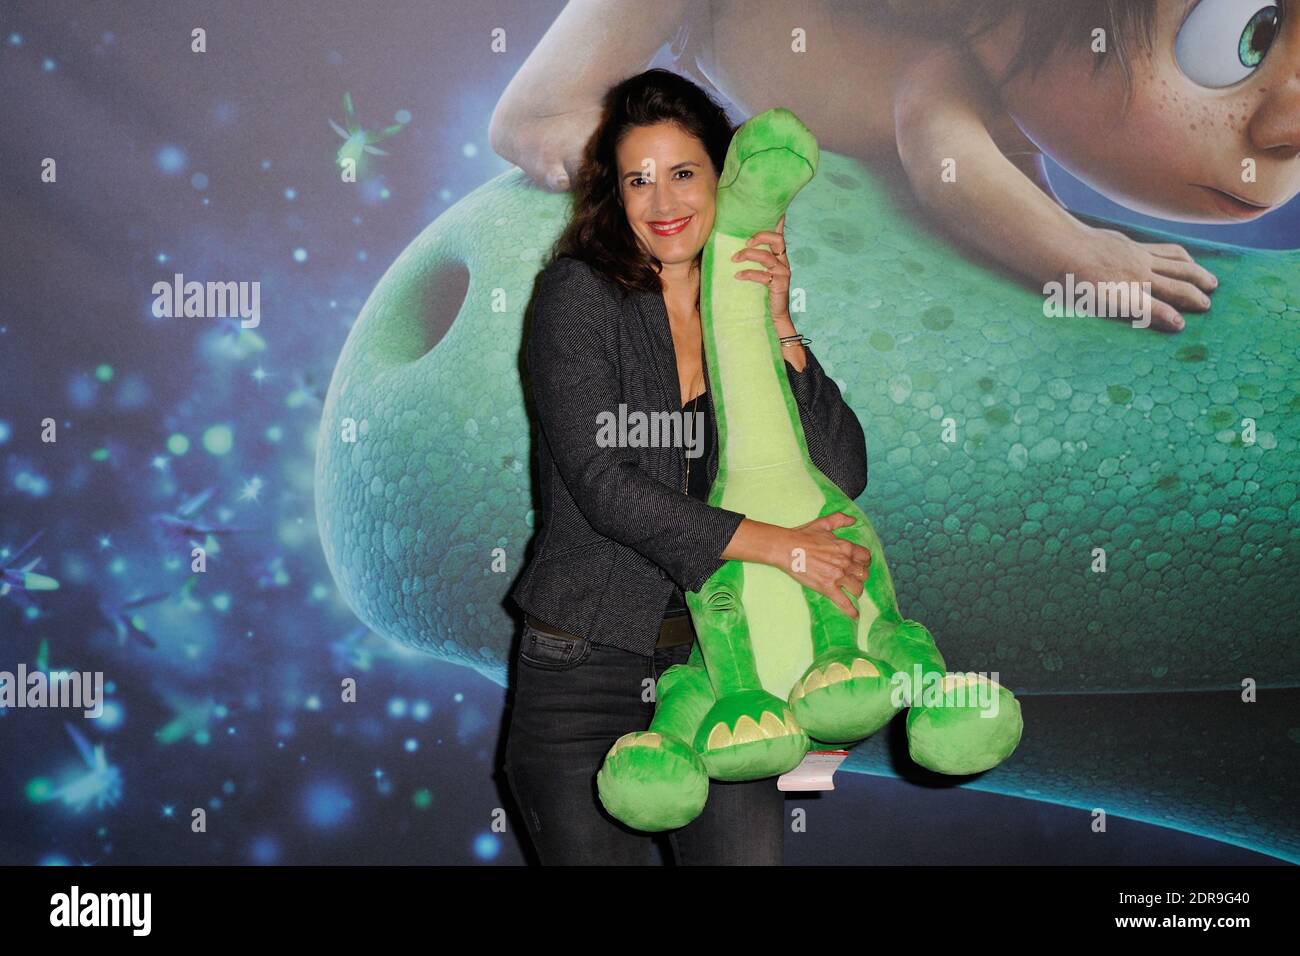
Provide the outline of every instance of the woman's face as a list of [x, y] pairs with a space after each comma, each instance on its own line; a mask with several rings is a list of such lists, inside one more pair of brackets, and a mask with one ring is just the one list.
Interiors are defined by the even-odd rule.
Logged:
[[713, 227], [717, 178], [703, 143], [674, 124], [666, 122], [632, 128], [617, 145], [616, 154], [619, 181], [618, 188], [629, 226], [643, 248], [665, 265], [693, 262], [702, 249]]

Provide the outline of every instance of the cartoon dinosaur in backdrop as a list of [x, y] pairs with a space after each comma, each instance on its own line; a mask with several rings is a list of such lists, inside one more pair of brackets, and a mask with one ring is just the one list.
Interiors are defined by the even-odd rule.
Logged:
[[816, 172], [820, 152], [814, 135], [789, 111], [777, 107], [749, 119], [732, 138], [717, 189], [715, 225], [702, 254], [701, 317], [707, 364], [718, 426], [719, 466], [708, 503], [789, 528], [840, 511], [858, 520], [834, 533], [868, 549], [873, 557], [855, 621], [826, 597], [769, 565], [730, 560], [686, 599], [699, 638], [686, 663], [670, 667], [658, 680], [656, 713], [649, 729], [625, 734], [614, 743], [597, 777], [600, 799], [610, 814], [641, 831], [681, 827], [701, 813], [711, 778], [732, 781], [769, 777], [793, 769], [816, 741], [850, 743], [872, 735], [912, 700], [907, 722], [910, 754], [917, 763], [942, 774], [970, 774], [993, 768], [1014, 751], [1022, 732], [1021, 708], [1010, 691], [982, 675], [945, 675], [944, 661], [925, 626], [901, 616], [879, 539], [862, 510], [812, 462], [770, 314], [766, 286], [736, 281], [733, 274], [746, 266], [730, 259], [756, 231], [774, 229], [793, 198]]
[[[1294, 585], [1300, 561], [1300, 252], [1243, 248], [1086, 217], [1089, 222], [1155, 242], [1180, 242], [1220, 278], [1213, 309], [1177, 335], [1158, 335], [1114, 321], [1046, 319], [1042, 293], [974, 260], [929, 226], [909, 187], [848, 156], [822, 150], [817, 174], [791, 204], [786, 229], [795, 276], [817, 301], [799, 325], [818, 342], [822, 363], [862, 422], [872, 451], [869, 501], [912, 613], [941, 637], [948, 658], [1011, 680], [1032, 727], [1008, 762], [962, 783], [970, 789], [1152, 822], [1300, 862], [1300, 820], [1279, 795], [1300, 788], [1296, 702], [1300, 697], [1300, 589]], [[534, 531], [535, 482], [530, 471], [531, 424], [520, 360], [526, 308], [545, 254], [571, 215], [571, 195], [544, 191], [513, 167], [461, 197], [416, 235], [375, 284], [341, 349], [321, 414], [314, 489], [321, 544], [341, 597], [374, 632], [504, 685], [519, 630], [504, 602]], [[894, 733], [880, 732], [852, 749], [841, 771], [909, 778], [915, 769]], [[1262, 704], [1241, 705], [1243, 674], [1272, 690]], [[959, 441], [934, 442], [935, 430], [951, 419]], [[497, 547], [507, 554], [507, 573], [493, 573]], [[1106, 551], [1106, 573], [1093, 573], [1097, 547]]]

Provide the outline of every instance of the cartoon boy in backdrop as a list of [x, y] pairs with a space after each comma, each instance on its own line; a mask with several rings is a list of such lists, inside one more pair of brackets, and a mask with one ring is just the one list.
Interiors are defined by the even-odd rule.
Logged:
[[[683, 69], [696, 68], [747, 116], [778, 105], [790, 108], [830, 150], [857, 155], [884, 174], [904, 174], [920, 204], [950, 233], [1039, 286], [1073, 273], [1075, 281], [1151, 283], [1151, 327], [1168, 331], [1183, 329], [1182, 310], [1206, 311], [1218, 280], [1176, 243], [1146, 243], [1083, 223], [1066, 210], [1048, 186], [1041, 158], [1045, 153], [1102, 194], [1140, 213], [1185, 222], [1239, 222], [1266, 215], [1300, 192], [1300, 3], [1291, 0], [811, 0], [571, 0], [511, 81], [491, 117], [492, 148], [550, 190], [568, 190], [584, 144], [597, 123], [600, 96], [611, 84], [643, 69], [668, 39]], [[806, 38], [806, 52], [791, 51], [798, 37]]]

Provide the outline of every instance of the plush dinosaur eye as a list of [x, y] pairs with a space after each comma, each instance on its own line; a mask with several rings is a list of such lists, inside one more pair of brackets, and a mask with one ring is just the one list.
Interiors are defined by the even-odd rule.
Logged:
[[1278, 34], [1282, 11], [1277, 3], [1262, 3], [1258, 0], [1200, 0], [1181, 25], [1176, 39], [1175, 54], [1180, 69], [1192, 81], [1204, 87], [1215, 88], [1227, 87], [1246, 79], [1258, 68]]

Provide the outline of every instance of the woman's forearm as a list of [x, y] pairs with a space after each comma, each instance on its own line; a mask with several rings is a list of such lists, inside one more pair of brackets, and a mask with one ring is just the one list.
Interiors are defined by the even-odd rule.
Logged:
[[[806, 365], [807, 358], [802, 344], [783, 345], [779, 346], [783, 356], [794, 368], [798, 372], [802, 372]], [[798, 334], [790, 316], [784, 317], [774, 317], [773, 322], [778, 338]]]
[[790, 530], [777, 525], [746, 518], [741, 521], [721, 556], [728, 560], [737, 560], [761, 563], [781, 567], [787, 565], [791, 556], [787, 553], [786, 536]]

